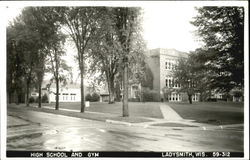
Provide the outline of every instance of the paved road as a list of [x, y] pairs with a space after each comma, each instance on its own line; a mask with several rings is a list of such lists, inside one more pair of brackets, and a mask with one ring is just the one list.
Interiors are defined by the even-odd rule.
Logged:
[[[16, 108], [8, 108], [8, 115], [11, 115], [12, 119], [20, 120], [20, 125], [12, 126], [8, 123], [7, 136], [7, 150], [40, 150], [89, 151], [89, 150], [94, 151], [243, 151], [243, 130], [238, 128], [207, 130], [201, 130], [194, 127], [189, 127], [178, 129], [167, 127], [146, 128], [140, 127], [112, 124], [104, 122], [88, 120], [34, 111], [23, 110]], [[8, 122], [10, 123], [14, 121], [13, 120]]]

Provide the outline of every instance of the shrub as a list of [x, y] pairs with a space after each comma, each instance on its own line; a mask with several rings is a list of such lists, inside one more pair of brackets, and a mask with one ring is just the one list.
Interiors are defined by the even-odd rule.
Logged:
[[86, 102], [87, 101], [91, 101], [92, 100], [92, 96], [89, 94], [88, 93], [85, 97]]
[[131, 102], [140, 102], [140, 98], [129, 98], [128, 101]]
[[47, 94], [44, 94], [42, 97], [42, 103], [48, 103], [48, 98]]
[[153, 95], [151, 93], [147, 92], [143, 92], [143, 93], [142, 97], [143, 95], [143, 100], [147, 102], [147, 101], [151, 102], [149, 101], [153, 101]]
[[35, 102], [35, 98], [34, 97], [30, 97], [29, 99], [29, 103], [34, 103]]
[[92, 96], [92, 102], [96, 102], [100, 100], [100, 98], [99, 94], [95, 93], [93, 93]]
[[207, 101], [210, 102], [217, 102], [217, 99], [215, 98], [208, 98]]
[[156, 102], [160, 101], [159, 96], [159, 95], [156, 91], [152, 90], [146, 90], [142, 92], [142, 97], [143, 101], [148, 102], [155, 102], [158, 101]]
[[100, 96], [96, 93], [91, 94], [93, 95], [89, 94], [88, 93], [85, 97], [85, 99], [86, 101], [95, 102], [100, 100]]

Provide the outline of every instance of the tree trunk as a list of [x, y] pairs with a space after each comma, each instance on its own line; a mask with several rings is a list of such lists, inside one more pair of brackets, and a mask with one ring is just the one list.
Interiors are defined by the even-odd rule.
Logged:
[[[38, 85], [38, 94], [39, 92], [38, 99], [38, 107], [41, 108], [42, 104], [41, 106], [42, 100], [42, 95], [41, 97], [42, 91], [42, 85], [44, 73], [44, 71], [43, 67], [40, 66], [39, 69], [38, 73], [37, 71]], [[44, 63], [40, 64], [43, 65], [43, 64]]]
[[80, 70], [81, 78], [81, 111], [79, 111], [83, 113], [85, 110], [85, 104], [84, 89], [84, 76], [83, 78], [84, 70], [83, 61], [81, 61], [81, 66]]
[[117, 81], [115, 85], [115, 97], [116, 101], [118, 101], [119, 103], [121, 94], [120, 87], [120, 82]]
[[41, 108], [41, 84], [42, 86], [41, 82], [39, 82], [38, 87], [38, 94], [39, 92], [38, 99], [38, 107]]
[[16, 89], [15, 88], [14, 95], [14, 101], [16, 105], [19, 105], [18, 97], [18, 93]]
[[144, 94], [143, 96], [144, 92], [144, 87], [141, 87], [140, 94], [140, 101], [143, 102], [144, 102]]
[[57, 50], [56, 49], [54, 50], [55, 54], [55, 73], [56, 87], [56, 99], [55, 110], [59, 110], [59, 61], [57, 55], [58, 57]]
[[128, 62], [123, 62], [125, 63], [124, 66], [123, 82], [123, 117], [127, 117], [129, 116], [128, 105]]
[[201, 92], [200, 95], [200, 102], [203, 102], [204, 96], [203, 92]]
[[109, 77], [108, 82], [109, 97], [109, 104], [115, 103], [114, 102], [114, 78], [111, 76], [106, 76]]
[[29, 98], [30, 90], [29, 92], [30, 84], [29, 80], [27, 80], [26, 87], [26, 106], [29, 107]]
[[188, 99], [190, 104], [192, 104], [192, 95], [188, 94]]
[[55, 110], [58, 110], [59, 108], [59, 80], [57, 76], [56, 79], [56, 99]]

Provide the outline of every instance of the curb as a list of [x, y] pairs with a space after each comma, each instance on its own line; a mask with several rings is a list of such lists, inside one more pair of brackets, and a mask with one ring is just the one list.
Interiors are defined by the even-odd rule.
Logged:
[[30, 138], [32, 135], [33, 139], [35, 137], [39, 137], [43, 134], [40, 132], [36, 132], [34, 133], [27, 134], [15, 135], [11, 135], [7, 137], [7, 141], [18, 140], [16, 139]]
[[132, 123], [127, 122], [117, 121], [108, 119], [107, 118], [105, 122], [110, 123], [117, 124], [121, 124], [125, 125], [132, 126]]
[[[234, 125], [226, 125], [212, 126], [200, 126], [200, 128], [202, 128], [204, 130], [213, 130], [217, 129], [222, 130], [228, 130], [228, 128], [230, 128], [234, 130], [234, 129], [232, 128], [237, 127], [235, 128], [240, 127], [243, 125], [241, 124], [236, 124]], [[239, 131], [241, 131], [240, 129]]]
[[22, 124], [18, 125], [15, 125], [7, 126], [7, 128], [13, 128], [18, 127], [29, 126], [31, 124]]

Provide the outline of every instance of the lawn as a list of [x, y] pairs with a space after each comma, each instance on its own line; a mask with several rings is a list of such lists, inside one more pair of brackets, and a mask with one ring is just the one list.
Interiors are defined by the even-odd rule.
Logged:
[[[187, 119], [195, 120], [196, 122], [213, 124], [216, 125], [233, 124], [244, 123], [244, 110], [243, 103], [223, 102], [198, 102], [191, 104], [182, 102], [180, 103], [165, 103], [176, 111], [182, 118]], [[129, 102], [129, 115], [132, 117], [145, 117], [158, 118], [162, 119], [163, 116], [159, 107], [160, 103], [148, 102], [144, 103], [138, 102]], [[109, 113], [120, 116], [122, 115], [122, 102], [117, 102], [113, 104], [109, 104], [106, 102], [91, 102], [90, 107], [86, 107], [86, 111], [105, 113]], [[76, 102], [66, 103], [60, 102], [60, 108], [70, 109], [80, 111], [80, 102]], [[53, 106], [56, 104], [52, 103], [50, 104], [43, 104], [43, 106]]]
[[171, 107], [180, 115], [185, 119], [190, 119], [194, 120], [198, 122], [214, 124], [218, 125], [223, 124], [234, 124], [243, 123], [244, 121], [244, 110], [243, 103], [223, 102], [199, 102], [191, 104], [185, 103], [166, 103]]
[[[159, 105], [159, 103], [148, 102], [144, 103], [134, 102], [129, 102], [129, 115], [133, 117], [141, 116], [144, 117], [159, 118], [163, 118]], [[86, 111], [97, 112], [105, 113], [109, 113], [118, 115], [122, 115], [122, 104], [121, 102], [117, 102], [113, 104], [109, 104], [106, 102], [90, 102], [90, 107], [86, 107]], [[60, 107], [58, 108], [62, 108], [76, 110], [80, 111], [80, 102], [76, 102], [68, 103], [64, 102], [59, 104]], [[56, 104], [52, 103], [50, 104], [42, 104], [45, 106], [53, 106]]]

